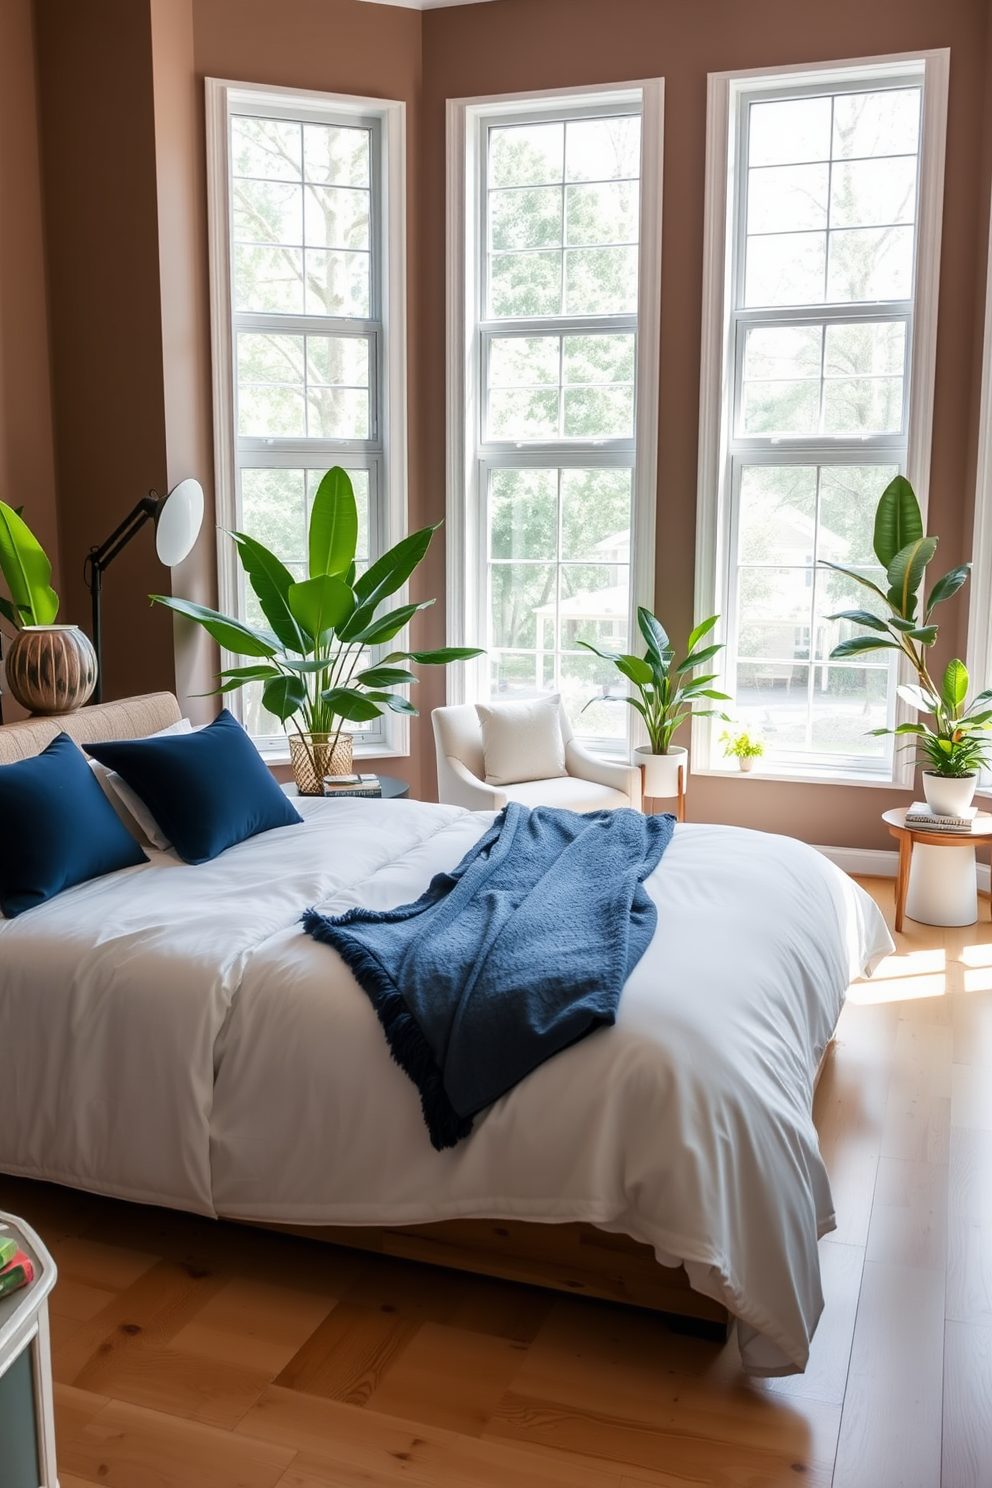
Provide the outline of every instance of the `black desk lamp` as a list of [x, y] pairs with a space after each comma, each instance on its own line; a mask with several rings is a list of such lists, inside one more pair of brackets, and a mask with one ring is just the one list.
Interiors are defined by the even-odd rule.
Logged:
[[204, 499], [202, 488], [197, 480], [190, 478], [182, 481], [163, 497], [152, 489], [135, 507], [104, 543], [91, 549], [85, 561], [84, 573], [91, 595], [92, 617], [92, 639], [97, 659], [97, 682], [91, 701], [98, 704], [102, 699], [102, 656], [101, 593], [103, 572], [150, 518], [156, 524], [156, 555], [165, 566], [174, 567], [186, 558], [195, 544], [203, 519]]

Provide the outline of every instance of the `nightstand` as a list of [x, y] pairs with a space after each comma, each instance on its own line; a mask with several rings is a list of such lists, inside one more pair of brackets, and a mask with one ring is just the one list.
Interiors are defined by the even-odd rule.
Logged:
[[899, 843], [899, 861], [896, 886], [895, 929], [901, 932], [905, 915], [921, 923], [943, 926], [963, 926], [975, 923], [978, 917], [975, 847], [979, 844], [988, 845], [992, 836], [992, 814], [979, 811], [969, 832], [939, 832], [905, 824], [906, 808], [898, 808], [882, 813], [890, 833]]

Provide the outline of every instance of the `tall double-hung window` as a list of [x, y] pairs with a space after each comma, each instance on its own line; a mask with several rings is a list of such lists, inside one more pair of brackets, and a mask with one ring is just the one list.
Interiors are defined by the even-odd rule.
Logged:
[[658, 83], [580, 94], [453, 104], [449, 117], [453, 170], [449, 222], [452, 275], [452, 385], [449, 475], [449, 631], [458, 643], [484, 646], [487, 656], [466, 672], [467, 696], [510, 700], [557, 692], [577, 734], [606, 747], [626, 741], [629, 709], [605, 696], [618, 690], [616, 670], [579, 644], [585, 640], [609, 652], [628, 649], [633, 604], [651, 602], [657, 377], [661, 88]]
[[[358, 563], [368, 562], [400, 535], [405, 519], [403, 180], [403, 105], [294, 91], [284, 92], [207, 80], [208, 100], [218, 525], [246, 532], [267, 545], [297, 577], [305, 576], [308, 516], [319, 479], [333, 464], [346, 468], [353, 482], [359, 513]], [[254, 624], [265, 624], [254, 595], [246, 586], [232, 543], [219, 536], [220, 606]], [[282, 726], [262, 708], [260, 683], [233, 695], [244, 722], [261, 747], [276, 751], [286, 743]], [[355, 740], [357, 749], [378, 754], [406, 750], [405, 719], [379, 720]]]
[[[908, 474], [925, 504], [928, 478], [947, 54], [908, 59], [762, 75], [712, 77], [701, 436], [698, 601], [700, 613], [722, 613], [724, 684], [735, 718], [764, 741], [763, 772], [784, 777], [900, 782], [907, 768], [887, 739], [869, 734], [898, 720], [897, 667], [889, 651], [843, 663], [830, 660], [834, 647], [859, 627], [829, 617], [850, 608], [874, 608], [870, 593], [823, 564], [856, 568], [886, 588], [871, 545], [877, 497], [897, 472]], [[698, 721], [694, 740], [696, 769], [723, 765], [711, 722]]]

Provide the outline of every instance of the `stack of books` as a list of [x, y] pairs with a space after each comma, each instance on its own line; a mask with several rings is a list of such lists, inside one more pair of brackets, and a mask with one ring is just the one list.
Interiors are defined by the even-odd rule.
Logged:
[[16, 1239], [0, 1236], [0, 1299], [34, 1281], [34, 1269], [31, 1260], [19, 1247]]
[[966, 833], [971, 830], [973, 821], [977, 815], [977, 807], [966, 807], [957, 815], [949, 815], [934, 813], [926, 802], [915, 802], [907, 811], [905, 820], [908, 827], [916, 827], [936, 831], [945, 831], [955, 833]]
[[349, 774], [324, 776], [324, 797], [381, 797], [382, 792], [380, 780], [376, 774]]

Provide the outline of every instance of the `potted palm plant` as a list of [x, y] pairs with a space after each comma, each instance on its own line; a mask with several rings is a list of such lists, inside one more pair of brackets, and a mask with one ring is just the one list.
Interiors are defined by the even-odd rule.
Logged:
[[217, 692], [226, 694], [251, 682], [261, 682], [264, 708], [296, 731], [288, 736], [294, 773], [301, 794], [322, 794], [325, 775], [348, 773], [352, 764], [352, 740], [347, 723], [367, 723], [389, 711], [414, 715], [418, 711], [408, 699], [392, 690], [418, 681], [403, 662], [440, 666], [481, 654], [477, 648], [447, 648], [431, 651], [393, 651], [373, 661], [367, 653], [393, 639], [417, 612], [435, 603], [433, 599], [404, 604], [383, 613], [382, 605], [406, 583], [426, 554], [436, 526], [409, 534], [358, 576], [355, 561], [359, 521], [351, 479], [336, 466], [324, 475], [315, 494], [308, 530], [308, 577], [300, 582], [270, 550], [243, 532], [232, 533], [243, 569], [269, 626], [264, 630], [187, 600], [158, 595], [150, 598], [201, 624], [219, 644], [249, 662], [220, 671]]
[[56, 714], [77, 710], [91, 696], [97, 681], [96, 655], [87, 635], [74, 625], [56, 623], [60, 599], [51, 586], [51, 564], [42, 547], [19, 512], [0, 501], [0, 568], [11, 598], [0, 597], [0, 613], [16, 632], [6, 651], [5, 664], [6, 682], [13, 697], [33, 714]]
[[647, 645], [644, 657], [606, 652], [585, 640], [578, 643], [611, 663], [632, 685], [635, 693], [615, 695], [611, 700], [625, 701], [643, 717], [650, 744], [634, 748], [634, 763], [644, 767], [644, 794], [652, 798], [678, 795], [679, 770], [687, 765], [687, 748], [672, 743], [673, 735], [690, 717], [717, 716], [726, 721], [730, 720], [717, 709], [693, 707], [698, 699], [729, 701], [729, 696], [710, 687], [717, 674], [692, 677], [691, 673], [722, 649], [722, 642], [696, 649], [720, 619], [716, 614], [701, 622], [689, 635], [684, 659], [675, 665], [675, 651], [660, 621], [643, 605], [637, 609], [638, 626]]
[[861, 573], [830, 563], [825, 564], [872, 592], [881, 614], [865, 609], [844, 610], [827, 618], [854, 622], [869, 632], [846, 639], [833, 649], [830, 658], [839, 660], [886, 649], [898, 651], [908, 659], [918, 682], [898, 687], [899, 695], [916, 713], [933, 717], [900, 724], [894, 729], [871, 729], [872, 735], [907, 735], [925, 762], [922, 787], [933, 812], [954, 816], [971, 804], [981, 771], [992, 755], [992, 691], [983, 691], [968, 702], [969, 675], [963, 662], [955, 658], [948, 663], [939, 687], [930, 676], [927, 655], [937, 640], [939, 628], [931, 619], [935, 608], [958, 592], [967, 580], [971, 563], [962, 564], [940, 577], [923, 599], [924, 574], [938, 547], [938, 538], [926, 536], [918, 501], [909, 481], [898, 475], [882, 494], [876, 512], [873, 537], [874, 553], [886, 575], [886, 590]]

